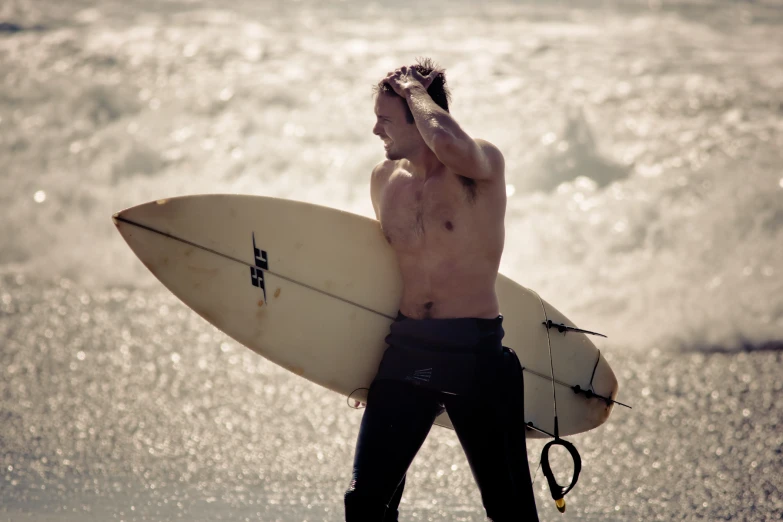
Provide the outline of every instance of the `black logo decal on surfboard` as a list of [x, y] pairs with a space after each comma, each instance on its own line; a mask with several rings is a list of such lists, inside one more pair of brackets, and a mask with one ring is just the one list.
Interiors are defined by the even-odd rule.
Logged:
[[264, 296], [264, 300], [266, 303], [266, 293], [264, 275], [264, 270], [268, 270], [268, 261], [267, 252], [263, 250], [259, 250], [256, 245], [255, 241], [254, 232], [252, 236], [254, 254], [255, 266], [250, 268], [251, 276], [251, 282], [254, 286], [262, 289]]

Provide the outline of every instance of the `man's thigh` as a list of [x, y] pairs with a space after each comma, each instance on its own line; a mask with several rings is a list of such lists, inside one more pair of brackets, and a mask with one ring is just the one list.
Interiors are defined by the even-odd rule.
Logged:
[[484, 400], [474, 397], [447, 397], [445, 401], [447, 410], [479, 488], [487, 516], [496, 522], [508, 520], [538, 520], [528, 465], [524, 429], [514, 430], [508, 416], [522, 413], [508, 411], [499, 400]]
[[378, 380], [373, 383], [368, 394], [367, 406], [364, 413], [357, 442], [354, 464], [352, 488], [368, 496], [379, 497], [385, 502], [389, 501], [403, 478], [413, 459], [426, 438], [438, 413], [443, 410], [436, 393], [425, 390], [421, 390], [410, 384], [387, 380]]

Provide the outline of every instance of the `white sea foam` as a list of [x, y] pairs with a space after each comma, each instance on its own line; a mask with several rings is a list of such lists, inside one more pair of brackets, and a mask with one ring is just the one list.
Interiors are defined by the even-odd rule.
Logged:
[[3, 71], [0, 104], [0, 193], [5, 231], [0, 237], [0, 262], [6, 272], [24, 271], [39, 277], [62, 277], [97, 286], [157, 284], [113, 230], [110, 214], [129, 205], [175, 195], [211, 192], [263, 194], [303, 200], [371, 215], [367, 175], [382, 155], [381, 143], [373, 136], [371, 86], [392, 67], [429, 53], [447, 67], [453, 91], [453, 114], [471, 134], [495, 142], [505, 154], [510, 195], [503, 271], [546, 297], [580, 324], [605, 331], [615, 340], [632, 345], [668, 341], [690, 345], [729, 345], [780, 338], [783, 328], [783, 237], [783, 191], [780, 184], [782, 52], [776, 23], [721, 25], [733, 8], [725, 6], [705, 22], [674, 13], [552, 9], [507, 5], [475, 11], [461, 3], [432, 21], [434, 6], [418, 19], [408, 8], [395, 11], [377, 6], [257, 5], [113, 3], [85, 5], [83, 10], [15, 2], [4, 13], [25, 30], [0, 35], [0, 65]]

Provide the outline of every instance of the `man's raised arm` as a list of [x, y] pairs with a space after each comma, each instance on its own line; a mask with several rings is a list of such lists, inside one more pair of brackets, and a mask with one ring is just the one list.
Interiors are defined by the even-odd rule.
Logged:
[[453, 117], [446, 111], [435, 103], [427, 92], [427, 88], [440, 71], [432, 71], [426, 78], [412, 67], [403, 67], [388, 76], [386, 80], [396, 93], [403, 97], [408, 104], [418, 129], [427, 145], [444, 165], [459, 175], [479, 180], [489, 180], [502, 177], [504, 170], [504, 159], [499, 150], [492, 144], [483, 140], [475, 140], [465, 133]]

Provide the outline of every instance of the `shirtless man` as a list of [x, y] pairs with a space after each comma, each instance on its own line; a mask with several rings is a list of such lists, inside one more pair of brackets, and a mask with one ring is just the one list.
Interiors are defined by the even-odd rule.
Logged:
[[345, 497], [347, 522], [396, 522], [406, 472], [437, 416], [446, 409], [467, 456], [488, 517], [495, 522], [537, 520], [524, 440], [524, 426], [512, 432], [507, 403], [496, 399], [521, 386], [521, 367], [512, 384], [501, 377], [508, 374], [509, 351], [502, 347], [503, 328], [495, 285], [504, 242], [504, 218], [506, 202], [503, 155], [492, 143], [469, 137], [448, 112], [449, 95], [444, 72], [428, 60], [391, 72], [376, 87], [374, 132], [383, 142], [387, 158], [373, 169], [371, 180], [371, 202], [386, 238], [396, 254], [404, 283], [398, 317], [385, 341], [389, 344], [376, 377], [371, 386], [356, 449], [353, 478]]

